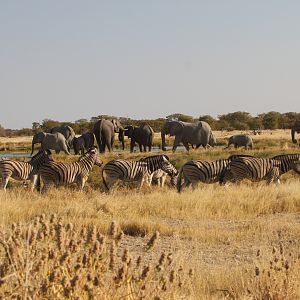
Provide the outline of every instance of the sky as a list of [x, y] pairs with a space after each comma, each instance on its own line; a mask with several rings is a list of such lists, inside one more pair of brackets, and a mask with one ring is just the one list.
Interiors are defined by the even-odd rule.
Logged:
[[62, 0], [25, 0], [0, 1], [0, 124], [6, 128], [16, 128], [31, 127], [32, 122], [40, 122], [44, 119], [71, 121], [105, 114], [133, 118], [160, 118], [176, 112], [196, 116], [208, 114], [215, 116], [236, 111], [247, 111], [253, 115], [270, 111], [288, 112], [300, 110], [300, 1], [222, 0], [188, 0], [184, 1], [168, 0], [122, 0], [92, 1]]

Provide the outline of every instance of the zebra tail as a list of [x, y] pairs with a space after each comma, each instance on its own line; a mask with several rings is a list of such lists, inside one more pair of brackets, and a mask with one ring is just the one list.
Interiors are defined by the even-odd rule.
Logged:
[[182, 190], [182, 183], [181, 185], [182, 180], [182, 176], [183, 168], [180, 168], [179, 173], [178, 171], [177, 186], [177, 191], [180, 193]]
[[102, 175], [103, 183], [107, 191], [109, 191], [109, 188], [107, 184], [103, 175], [104, 169], [102, 169]]

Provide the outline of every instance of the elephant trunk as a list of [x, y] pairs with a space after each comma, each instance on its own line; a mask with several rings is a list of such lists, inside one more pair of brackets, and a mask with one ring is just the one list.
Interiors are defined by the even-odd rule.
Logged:
[[161, 132], [162, 146], [162, 150], [165, 151], [166, 151], [165, 135], [165, 131], [163, 128]]
[[297, 140], [295, 138], [295, 132], [296, 132], [295, 128], [292, 128], [291, 132], [292, 138], [292, 142], [296, 144], [297, 142]]
[[33, 139], [32, 144], [32, 150], [30, 156], [32, 156], [34, 151], [34, 147], [35, 143]]

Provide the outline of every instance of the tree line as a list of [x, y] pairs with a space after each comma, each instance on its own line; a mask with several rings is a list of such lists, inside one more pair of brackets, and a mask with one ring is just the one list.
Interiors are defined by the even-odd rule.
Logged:
[[70, 125], [78, 135], [88, 131], [91, 131], [96, 121], [102, 118], [108, 119], [113, 118], [118, 118], [123, 126], [130, 125], [139, 126], [143, 124], [148, 124], [153, 128], [155, 132], [159, 132], [167, 120], [175, 119], [185, 122], [205, 121], [210, 124], [212, 130], [254, 130], [258, 131], [264, 129], [268, 129], [272, 130], [277, 129], [288, 129], [292, 127], [296, 120], [300, 120], [300, 113], [292, 112], [281, 113], [273, 111], [252, 116], [249, 112], [236, 111], [238, 112], [229, 113], [220, 115], [216, 118], [209, 115], [202, 115], [197, 118], [187, 115], [179, 113], [175, 113], [170, 115], [165, 118], [151, 119], [135, 119], [105, 115], [101, 115], [87, 119], [80, 119], [73, 122], [63, 122], [49, 119], [45, 119], [40, 122], [32, 122], [32, 128], [12, 129], [5, 129], [0, 124], [0, 136], [25, 136], [32, 135], [39, 131], [47, 131], [53, 127], [63, 125]]

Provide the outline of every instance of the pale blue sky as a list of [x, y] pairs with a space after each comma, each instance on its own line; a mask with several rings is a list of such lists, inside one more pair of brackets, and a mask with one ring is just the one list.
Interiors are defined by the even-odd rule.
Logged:
[[217, 115], [240, 110], [255, 114], [273, 110], [283, 112], [300, 110], [300, 1], [247, 1], [239, 0], [173, 1], [161, 0], [145, 1], [141, 0], [131, 1], [78, 1], [2, 0], [0, 4], [0, 124], [6, 128], [31, 127], [31, 122], [49, 118], [62, 121], [70, 121], [105, 114], [137, 118], [158, 118], [176, 112], [197, 116], [205, 114]]

